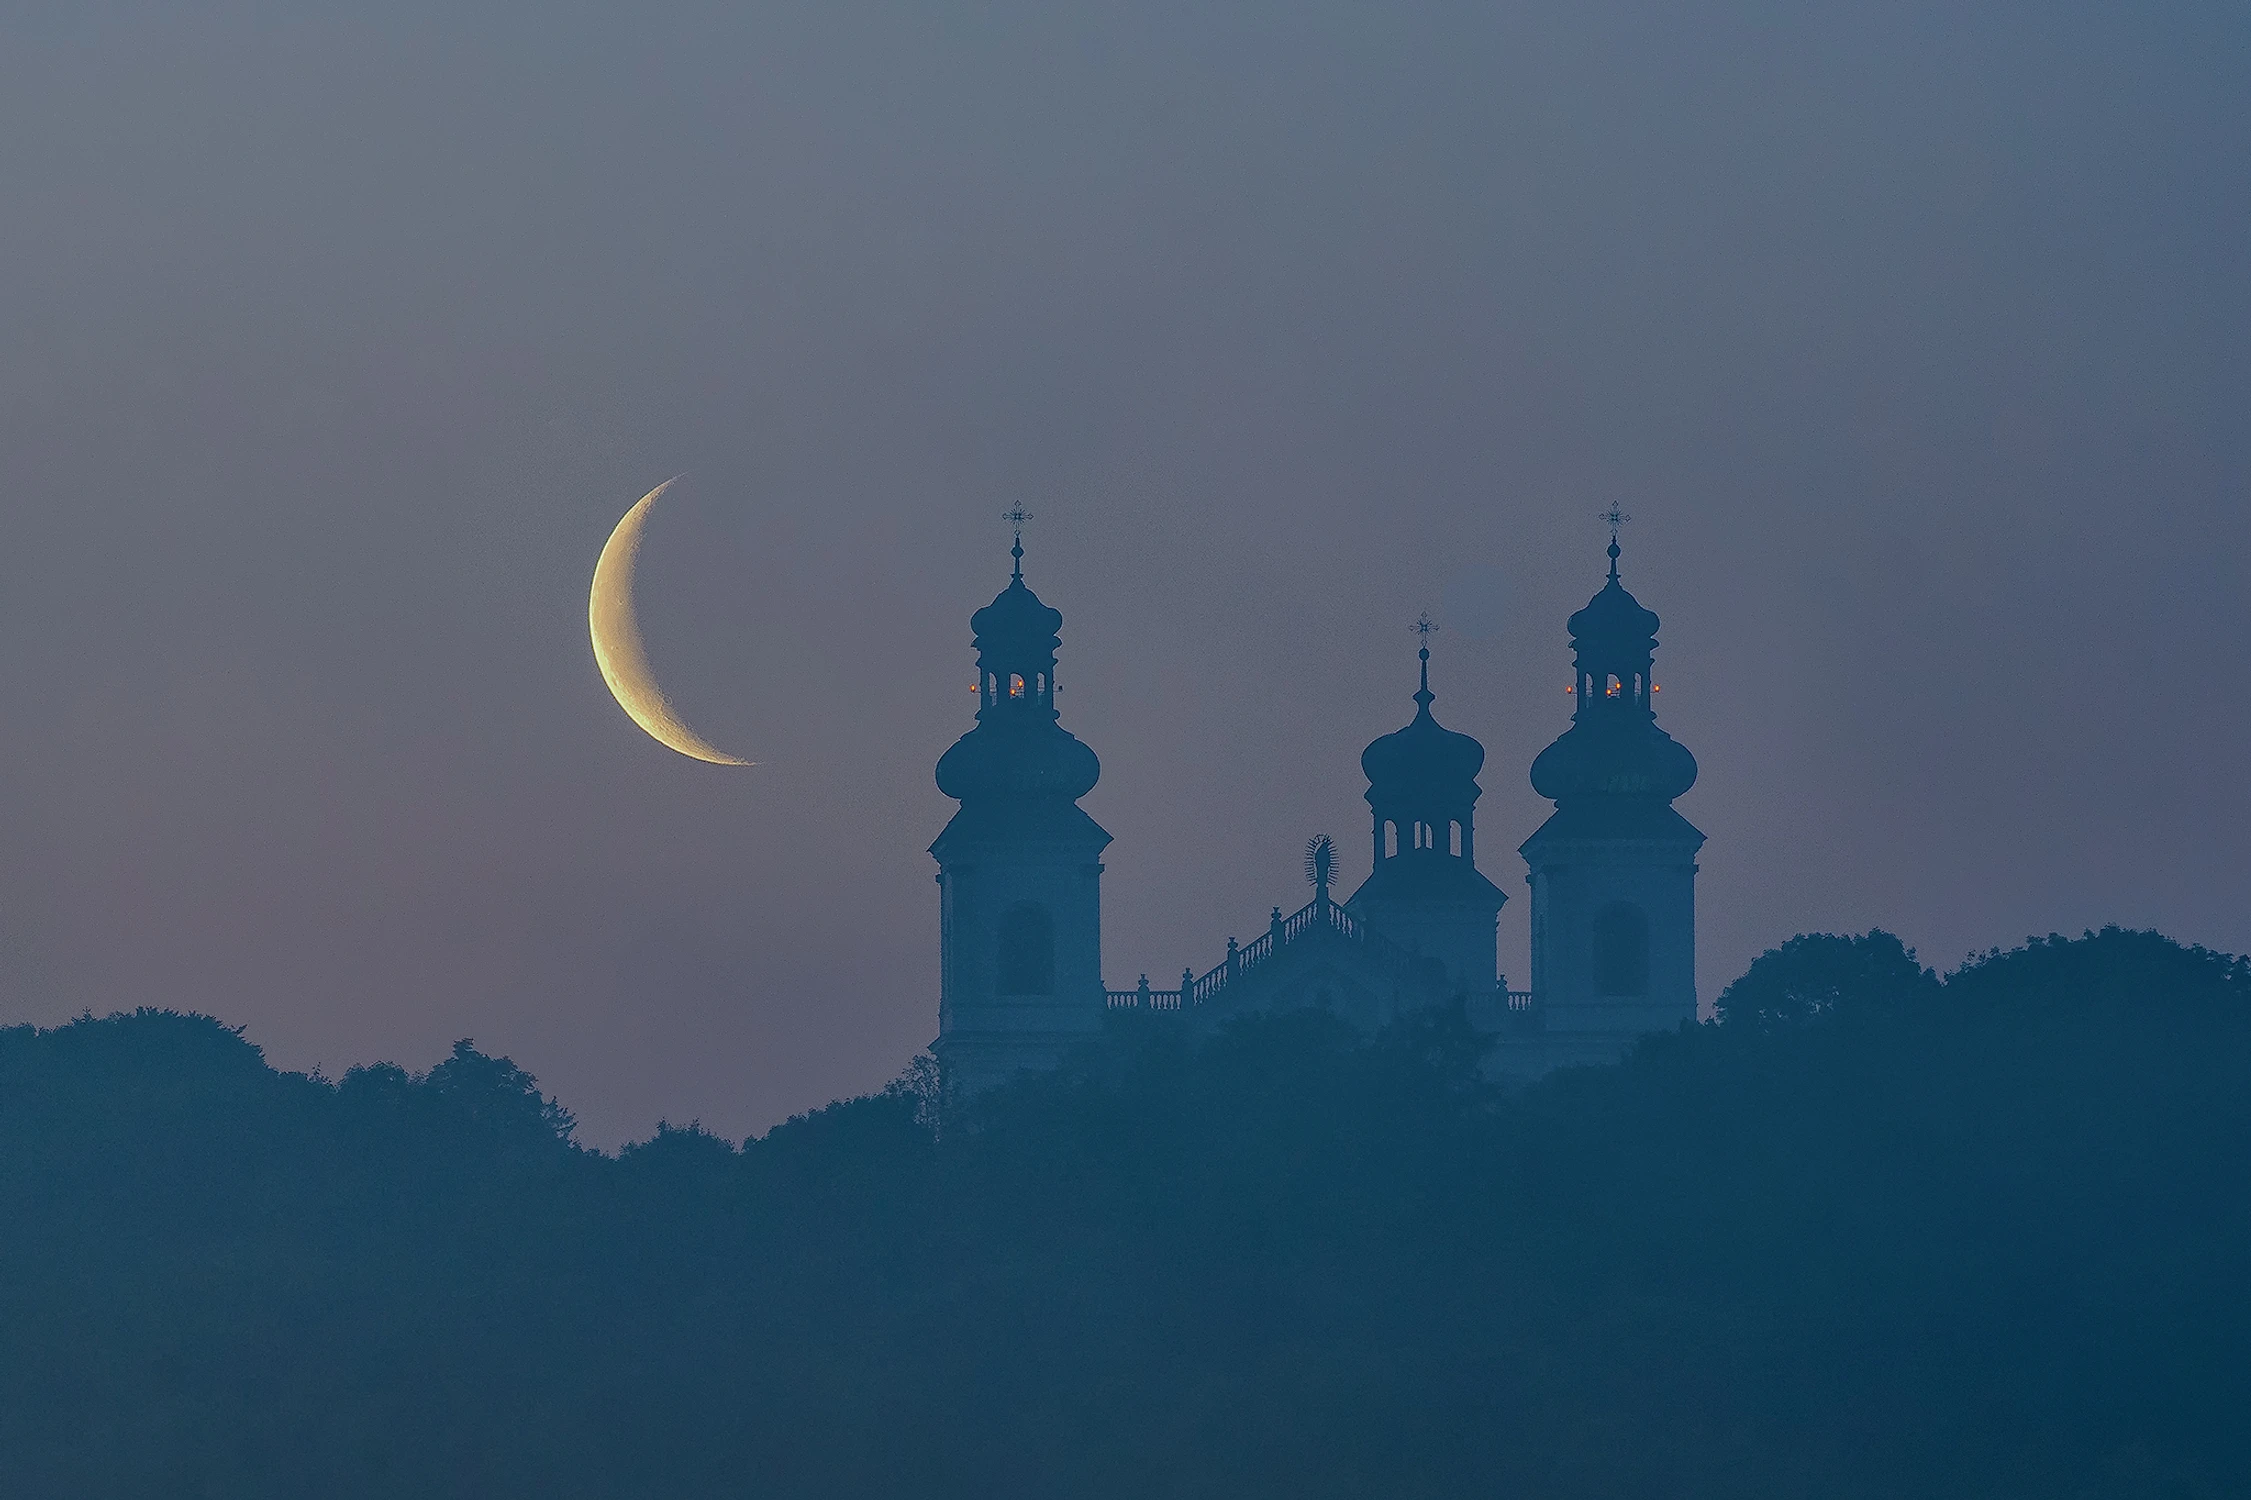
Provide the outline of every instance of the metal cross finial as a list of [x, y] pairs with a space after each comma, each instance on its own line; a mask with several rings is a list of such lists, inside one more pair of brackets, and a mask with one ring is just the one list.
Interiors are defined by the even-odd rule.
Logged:
[[1001, 518], [1012, 525], [1014, 540], [1011, 552], [1014, 563], [1013, 578], [1021, 579], [1021, 561], [1023, 554], [1021, 542], [1024, 523], [1033, 518], [1032, 513], [1027, 512], [1020, 503], [1003, 513]]
[[1610, 561], [1609, 578], [1614, 582], [1618, 577], [1617, 562], [1620, 555], [1618, 536], [1621, 527], [1633, 519], [1631, 515], [1623, 511], [1620, 505], [1613, 503], [1607, 510], [1599, 514], [1598, 519], [1609, 525], [1611, 537], [1607, 552]]
[[1426, 610], [1421, 612], [1411, 629], [1419, 637], [1421, 644], [1418, 653], [1421, 677], [1415, 700], [1426, 708], [1432, 698], [1428, 686], [1428, 665], [1430, 654], [1428, 643], [1429, 636], [1440, 629]]

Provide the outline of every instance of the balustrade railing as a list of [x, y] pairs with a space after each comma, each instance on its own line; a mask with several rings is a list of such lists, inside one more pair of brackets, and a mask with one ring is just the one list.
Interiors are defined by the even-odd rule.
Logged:
[[[1371, 928], [1321, 890], [1306, 906], [1286, 917], [1275, 907], [1267, 931], [1245, 946], [1229, 938], [1226, 958], [1201, 976], [1184, 969], [1179, 989], [1151, 989], [1146, 973], [1135, 988], [1105, 991], [1109, 1008], [1166, 1010], [1195, 1009], [1211, 1002], [1232, 980], [1269, 961], [1278, 951], [1320, 927], [1360, 946], [1398, 971], [1411, 971], [1420, 961], [1417, 954]], [[1519, 1012], [1531, 1006], [1530, 992], [1495, 991], [1506, 996], [1506, 1009]]]
[[1181, 1009], [1183, 994], [1182, 989], [1156, 990], [1151, 988], [1146, 974], [1143, 974], [1136, 989], [1105, 991], [1109, 1008], [1135, 1008], [1149, 1010], [1170, 1011]]

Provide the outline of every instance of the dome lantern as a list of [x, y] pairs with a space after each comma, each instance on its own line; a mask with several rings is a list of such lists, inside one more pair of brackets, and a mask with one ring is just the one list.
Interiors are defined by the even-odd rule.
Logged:
[[1575, 664], [1573, 726], [1535, 759], [1531, 775], [1535, 791], [1561, 805], [1590, 796], [1621, 796], [1666, 803], [1688, 791], [1697, 777], [1695, 757], [1654, 723], [1652, 666], [1660, 619], [1624, 588], [1618, 572], [1620, 550], [1615, 529], [1607, 551], [1611, 566], [1604, 584], [1587, 605], [1568, 619]]
[[1011, 552], [1014, 564], [1008, 586], [970, 618], [979, 675], [977, 725], [944, 754], [937, 767], [937, 782], [944, 793], [966, 803], [999, 797], [1070, 803], [1089, 792], [1099, 779], [1099, 761], [1093, 750], [1060, 726], [1054, 700], [1056, 655], [1060, 645], [1061, 613], [1046, 604], [1024, 583], [1020, 531]]

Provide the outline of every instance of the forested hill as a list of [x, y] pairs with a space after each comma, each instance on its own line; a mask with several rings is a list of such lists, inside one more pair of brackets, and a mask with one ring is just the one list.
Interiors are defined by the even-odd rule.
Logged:
[[1985, 956], [1940, 979], [1888, 937], [1793, 939], [1725, 992], [1722, 1022], [1652, 1040], [1627, 1062], [1501, 1093], [1478, 1082], [1476, 1039], [1452, 1016], [1362, 1041], [1313, 1013], [1245, 1025], [1193, 1049], [1162, 1029], [1121, 1030], [1072, 1071], [1006, 1088], [932, 1135], [926, 1099], [906, 1085], [792, 1121], [744, 1148], [678, 1129], [610, 1158], [572, 1145], [569, 1118], [522, 1071], [467, 1047], [422, 1077], [378, 1066], [331, 1081], [274, 1072], [241, 1036], [213, 1021], [152, 1011], [0, 1035], [0, 1494], [27, 1496], [1432, 1496], [2209, 1497], [2251, 1495], [2251, 964], [2116, 929]]

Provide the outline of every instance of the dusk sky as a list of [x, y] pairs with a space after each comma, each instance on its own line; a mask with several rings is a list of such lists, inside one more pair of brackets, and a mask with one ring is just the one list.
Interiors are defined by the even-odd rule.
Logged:
[[[937, 1032], [936, 758], [972, 721], [969, 615], [1008, 579], [1006, 508], [1028, 508], [1026, 580], [1063, 613], [1062, 722], [1100, 753], [1107, 978], [1167, 980], [1303, 902], [1306, 838], [1334, 834], [1348, 891], [1368, 870], [1359, 750], [1412, 714], [1416, 614], [1430, 610], [1437, 716], [1485, 742], [1479, 864], [1503, 888], [1502, 967], [1523, 983], [1530, 760], [1569, 719], [1567, 617], [1602, 581], [1603, 507], [1624, 504], [1624, 582], [1661, 617], [1659, 722], [1696, 754], [1702, 1000], [1793, 932], [1893, 929], [1941, 968], [1989, 946], [2116, 921], [2239, 953], [2251, 947], [2251, 8], [2215, 5], [911, 5], [599, 6], [84, 6], [15, 21], [0, 61], [0, 467], [13, 521], [0, 563], [0, 1024], [162, 1004], [239, 1022], [281, 1067], [431, 1066], [462, 1036], [535, 1072], [604, 1147], [692, 1117], [731, 1137], [893, 1077]], [[649, 654], [681, 714], [750, 770], [691, 762], [644, 736], [605, 691], [586, 637], [594, 559], [628, 505], [680, 472], [648, 531], [641, 582]]]

